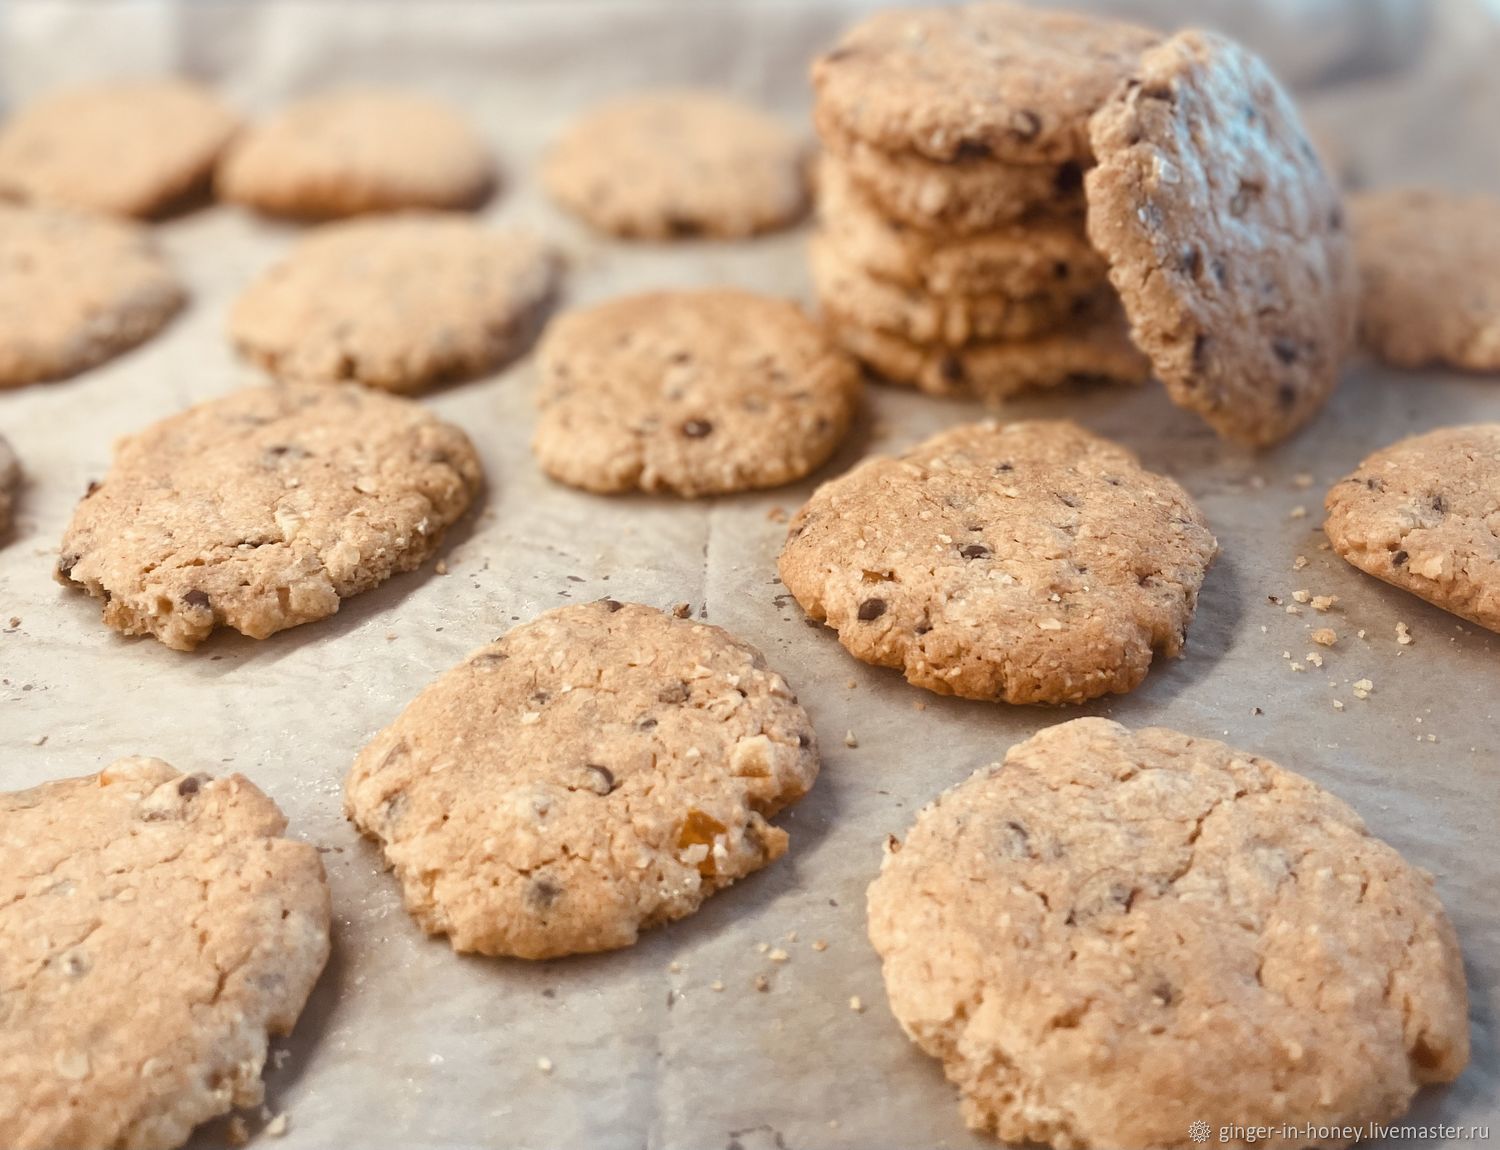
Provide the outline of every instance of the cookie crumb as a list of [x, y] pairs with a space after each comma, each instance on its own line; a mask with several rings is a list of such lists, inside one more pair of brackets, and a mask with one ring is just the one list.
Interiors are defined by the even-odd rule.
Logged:
[[267, 1136], [278, 1138], [283, 1137], [289, 1130], [289, 1116], [285, 1111], [271, 1118], [262, 1129]]
[[788, 962], [790, 957], [789, 953], [785, 950], [781, 948], [776, 948], [769, 951], [767, 957], [769, 961], [780, 964]]
[[1305, 658], [1307, 663], [1317, 668], [1323, 667], [1324, 661], [1322, 655], [1316, 652], [1308, 652]]
[[675, 617], [682, 619], [688, 618], [691, 614], [691, 603], [684, 601], [673, 604], [672, 613]]
[[1292, 597], [1298, 604], [1305, 604], [1309, 603], [1312, 597], [1311, 592], [1305, 589], [1300, 589], [1293, 592]]
[[1403, 622], [1398, 622], [1395, 627], [1397, 643], [1403, 646], [1411, 646], [1414, 642], [1414, 638], [1407, 624]]
[[1374, 684], [1369, 678], [1363, 678], [1353, 683], [1353, 690], [1356, 697], [1360, 699], [1367, 699], [1374, 688]]
[[1306, 518], [1308, 514], [1307, 508], [1302, 505], [1293, 507], [1289, 515], [1289, 519], [1296, 520]]
[[850, 1010], [856, 1013], [864, 1013], [865, 1007], [861, 999], [858, 995], [850, 997], [848, 1005]]
[[38, 747], [45, 745], [49, 736], [42, 734], [30, 736], [29, 741], [31, 745]]
[[449, 569], [445, 560], [439, 559], [434, 566], [434, 570], [436, 574], [441, 576], [449, 574]]
[[1338, 597], [1331, 595], [1314, 596], [1311, 600], [1311, 605], [1315, 611], [1322, 613], [1326, 612], [1332, 608], [1338, 601]]
[[829, 945], [825, 939], [817, 939], [811, 944], [814, 951], [823, 952], [827, 950]]
[[845, 746], [852, 749], [858, 747], [859, 743], [855, 733], [851, 730], [847, 730], [843, 740]]
[[1315, 478], [1311, 473], [1297, 473], [1293, 479], [1294, 486], [1300, 489], [1308, 489], [1314, 484]]
[[755, 991], [765, 993], [769, 991], [769, 981], [764, 974], [757, 974], [752, 981], [752, 985]]
[[1329, 647], [1335, 645], [1338, 639], [1337, 633], [1331, 628], [1320, 628], [1313, 631], [1310, 636], [1311, 640], [1318, 645]]
[[1345, 705], [1343, 701], [1335, 698], [1332, 702], [1333, 710], [1342, 711], [1345, 709]]
[[1309, 561], [1305, 555], [1298, 555], [1294, 560], [1292, 567], [1293, 571], [1300, 571], [1307, 567]]
[[536, 1064], [538, 1069], [541, 1073], [550, 1075], [553, 1071], [554, 1065], [551, 1059], [545, 1056], [538, 1056]]
[[226, 1141], [233, 1146], [243, 1146], [248, 1144], [250, 1140], [250, 1134], [248, 1126], [243, 1116], [235, 1114], [229, 1120], [226, 1132]]
[[674, 960], [668, 964], [668, 972], [674, 974], [681, 973], [683, 968], [680, 962]]
[[717, 979], [710, 983], [710, 990], [716, 992], [722, 992], [725, 988], [725, 984], [720, 980]]

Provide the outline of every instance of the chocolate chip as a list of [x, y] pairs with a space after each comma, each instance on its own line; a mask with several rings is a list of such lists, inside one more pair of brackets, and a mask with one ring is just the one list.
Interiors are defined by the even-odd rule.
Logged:
[[1012, 129], [1016, 136], [1023, 140], [1032, 140], [1039, 134], [1042, 124], [1041, 118], [1033, 111], [1026, 109], [1022, 109], [1015, 112], [1012, 116]]
[[622, 609], [622, 604], [614, 599], [606, 598], [598, 601], [606, 608], [608, 612], [613, 613], [617, 612]]
[[555, 883], [546, 877], [539, 877], [534, 879], [528, 888], [526, 895], [527, 903], [540, 910], [545, 910], [551, 907], [562, 893], [562, 889]]
[[185, 797], [193, 795], [199, 792], [201, 785], [201, 781], [199, 777], [194, 775], [190, 775], [181, 779], [177, 788], [178, 794]]
[[1252, 182], [1241, 180], [1229, 204], [1229, 212], [1236, 218], [1243, 217], [1249, 209], [1252, 202], [1261, 195], [1262, 189], [1256, 184]]
[[1409, 557], [1407, 550], [1397, 550], [1392, 556], [1392, 561], [1393, 565], [1398, 567], [1403, 565], [1408, 561]]
[[591, 789], [601, 795], [609, 795], [616, 787], [616, 780], [613, 772], [606, 767], [596, 764], [587, 764], [586, 769], [591, 776], [590, 781]]
[[1007, 473], [1014, 470], [1013, 464], [1007, 462], [1003, 462], [995, 466], [996, 473]]
[[981, 544], [971, 544], [964, 547], [960, 550], [960, 554], [963, 558], [972, 560], [989, 557], [991, 553], [990, 549], [986, 546]]
[[85, 495], [81, 498], [87, 499], [96, 493], [102, 486], [100, 482], [91, 480], [87, 485]]
[[701, 225], [699, 221], [688, 216], [677, 214], [669, 214], [665, 220], [666, 229], [671, 236], [679, 238], [690, 238], [701, 234]]
[[647, 716], [637, 721], [636, 726], [638, 730], [646, 731], [656, 728], [659, 724], [656, 718]]
[[1029, 832], [1023, 824], [1009, 819], [1004, 826], [1000, 844], [1001, 853], [1007, 858], [1025, 858], [1031, 856]]
[[1223, 288], [1227, 283], [1227, 267], [1222, 257], [1214, 257], [1210, 262], [1210, 271], [1217, 285]]
[[713, 431], [712, 423], [703, 419], [694, 418], [686, 421], [681, 425], [681, 431], [684, 436], [695, 439], [706, 437]]
[[1440, 493], [1431, 497], [1430, 501], [1430, 505], [1437, 514], [1442, 515], [1446, 513], [1447, 508], [1445, 499]]
[[210, 598], [203, 590], [195, 589], [187, 592], [181, 597], [184, 604], [190, 607], [206, 609], [210, 606]]
[[1284, 409], [1291, 409], [1296, 403], [1298, 396], [1296, 387], [1289, 383], [1285, 383], [1280, 386], [1277, 393], [1278, 401]]
[[993, 150], [986, 141], [974, 139], [964, 139], [959, 142], [955, 155], [956, 160], [980, 160], [993, 158]]
[[658, 701], [668, 704], [678, 704], [684, 702], [689, 698], [690, 690], [687, 683], [679, 681], [677, 684], [661, 689], [658, 694]]
[[1200, 332], [1195, 337], [1192, 350], [1192, 363], [1194, 371], [1200, 371], [1204, 368], [1209, 340], [1206, 334]]
[[1185, 246], [1179, 254], [1179, 265], [1182, 271], [1195, 279], [1200, 273], [1203, 263], [1201, 248], [1194, 244], [1190, 244]]
[[1075, 193], [1083, 187], [1083, 170], [1080, 164], [1069, 162], [1061, 165], [1058, 170], [1054, 183], [1054, 190], [1060, 194], [1069, 195]]
[[957, 355], [947, 354], [940, 359], [938, 366], [939, 374], [943, 381], [954, 386], [961, 383], [965, 380], [964, 365]]
[[1167, 85], [1154, 85], [1142, 88], [1140, 94], [1142, 98], [1169, 103], [1175, 103], [1175, 92]]
[[61, 556], [58, 562], [57, 568], [58, 574], [64, 578], [70, 578], [73, 570], [79, 560], [80, 556], [77, 555]]
[[1152, 996], [1165, 1006], [1172, 1004], [1175, 998], [1174, 987], [1164, 980], [1156, 982], [1152, 990]]
[[1289, 366], [1297, 361], [1300, 353], [1297, 344], [1289, 339], [1279, 338], [1272, 341], [1272, 349], [1277, 359], [1284, 365]]
[[872, 621], [883, 615], [887, 608], [886, 602], [878, 598], [872, 598], [861, 603], [858, 609], [858, 618], [862, 621]]
[[679, 350], [669, 356], [669, 362], [676, 364], [685, 364], [692, 361], [692, 356], [689, 352]]
[[798, 744], [799, 748], [806, 748], [810, 746], [812, 742], [811, 736], [805, 732], [798, 733]]

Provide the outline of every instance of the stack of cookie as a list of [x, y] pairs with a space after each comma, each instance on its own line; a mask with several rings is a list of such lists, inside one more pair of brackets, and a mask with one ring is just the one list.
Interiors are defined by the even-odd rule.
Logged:
[[1146, 359], [1131, 343], [1102, 258], [1086, 236], [1083, 172], [1091, 163], [1087, 120], [1157, 38], [1138, 28], [994, 2], [955, 8], [881, 12], [853, 29], [813, 66], [816, 126], [824, 148], [819, 171], [820, 229], [811, 242], [810, 261], [817, 296], [839, 340], [879, 375], [935, 393], [997, 397], [1082, 376], [1137, 381], [1150, 374]]

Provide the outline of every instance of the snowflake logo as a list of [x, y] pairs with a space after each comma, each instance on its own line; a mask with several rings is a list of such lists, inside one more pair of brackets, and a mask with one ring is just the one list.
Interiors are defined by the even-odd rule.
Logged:
[[1209, 1140], [1210, 1132], [1210, 1126], [1208, 1122], [1202, 1120], [1198, 1120], [1191, 1123], [1188, 1129], [1189, 1136], [1194, 1143], [1205, 1143]]

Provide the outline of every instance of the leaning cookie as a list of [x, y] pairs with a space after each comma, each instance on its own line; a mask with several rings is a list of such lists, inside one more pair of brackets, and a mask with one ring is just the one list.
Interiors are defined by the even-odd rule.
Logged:
[[1222, 36], [1189, 30], [1146, 52], [1134, 74], [1092, 118], [1090, 139], [1099, 164], [1086, 175], [1089, 238], [1110, 263], [1110, 277], [1131, 320], [1135, 342], [1149, 355], [1173, 402], [1199, 414], [1223, 437], [1261, 447], [1279, 441], [1312, 419], [1330, 396], [1353, 342], [1358, 293], [1354, 258], [1337, 187], [1325, 171], [1291, 100], [1260, 59]]
[[371, 89], [352, 89], [313, 96], [294, 103], [245, 132], [224, 157], [215, 176], [220, 196], [271, 215], [305, 219], [325, 219], [404, 209], [465, 209], [479, 206], [495, 184], [495, 167], [484, 143], [456, 111], [440, 101], [412, 93]]
[[807, 475], [830, 458], [850, 426], [861, 388], [858, 368], [794, 303], [732, 289], [699, 289], [624, 297], [559, 317], [549, 328], [539, 352], [542, 380], [538, 396], [539, 415], [533, 446], [543, 470], [560, 481], [600, 494], [639, 490], [701, 497], [780, 485]]
[[793, 520], [779, 562], [780, 579], [811, 617], [837, 630], [840, 642], [861, 661], [901, 669], [911, 683], [944, 694], [1017, 703], [1073, 703], [1135, 688], [1156, 656], [1180, 654], [1202, 581], [1218, 547], [1199, 510], [1176, 482], [1144, 470], [1130, 452], [1065, 421], [960, 425], [895, 457], [872, 459], [820, 488]]
[[206, 189], [215, 163], [238, 127], [238, 118], [206, 90], [180, 79], [147, 79], [109, 82], [63, 90], [22, 108], [0, 131], [0, 197], [107, 214], [142, 217], [157, 214]]
[[1327, 496], [1325, 530], [1336, 553], [1357, 568], [1490, 630], [1500, 631], [1500, 428], [1500, 423], [1441, 429], [1404, 440], [1370, 455], [1353, 474], [1332, 487]]
[[83, 497], [61, 542], [57, 579], [104, 601], [104, 623], [126, 635], [152, 635], [173, 649], [191, 650], [223, 625], [256, 639], [336, 613], [341, 601], [418, 566], [437, 549], [445, 531], [469, 506], [482, 484], [480, 463], [465, 433], [413, 403], [350, 384], [285, 384], [244, 390], [188, 409], [120, 442], [109, 473]]
[[711, 91], [655, 91], [614, 99], [598, 107], [571, 126], [546, 157], [542, 175], [548, 191], [557, 202], [599, 230], [623, 237], [665, 239], [702, 235], [719, 238], [742, 238], [786, 227], [802, 216], [809, 202], [800, 141], [788, 128], [764, 113]]
[[436, 214], [405, 214], [350, 221], [319, 228], [246, 290], [235, 305], [230, 321], [230, 336], [240, 350], [282, 379], [319, 381], [352, 380], [389, 391], [414, 392], [445, 379], [475, 375], [498, 366], [523, 351], [556, 287], [559, 265], [554, 253], [529, 235], [486, 228], [466, 217]]
[[644, 928], [687, 916], [716, 891], [778, 858], [787, 850], [788, 834], [766, 820], [807, 792], [818, 773], [818, 749], [806, 715], [783, 678], [768, 668], [759, 652], [720, 629], [642, 606], [605, 600], [551, 611], [475, 652], [429, 687], [360, 754], [346, 782], [346, 811], [364, 833], [379, 843], [403, 887], [407, 908], [428, 933], [446, 934], [455, 950], [535, 959], [629, 946]]
[[134, 223], [52, 208], [0, 205], [0, 389], [68, 377], [107, 360], [147, 340], [168, 323], [185, 301], [184, 290], [153, 244], [147, 231]]
[[241, 776], [184, 775], [156, 758], [125, 758], [96, 774], [0, 795], [0, 983], [4, 988], [4, 1026], [0, 1026], [0, 1145], [16, 1150], [62, 1147], [177, 1147], [198, 1123], [262, 1101], [268, 1037], [289, 1034], [329, 956], [330, 899], [320, 858], [313, 846], [283, 838], [287, 822], [273, 802]]
[[1013, 1144], [1044, 1143], [1062, 1150], [1188, 1150], [1220, 1129], [1218, 1145], [1287, 1149], [1347, 1146], [1354, 1130], [1396, 1119], [1423, 1084], [1453, 1081], [1468, 1061], [1467, 991], [1458, 942], [1429, 877], [1371, 834], [1352, 809], [1311, 782], [1258, 756], [1166, 729], [1131, 730], [1093, 717], [1049, 727], [924, 809], [903, 843], [893, 840], [868, 898], [870, 938], [880, 955], [892, 1012], [913, 1041], [937, 1059], [961, 1092], [967, 1123]]
[[0, 545], [6, 541], [13, 519], [14, 508], [22, 482], [22, 473], [19, 462], [12, 448], [4, 436], [0, 436]]

